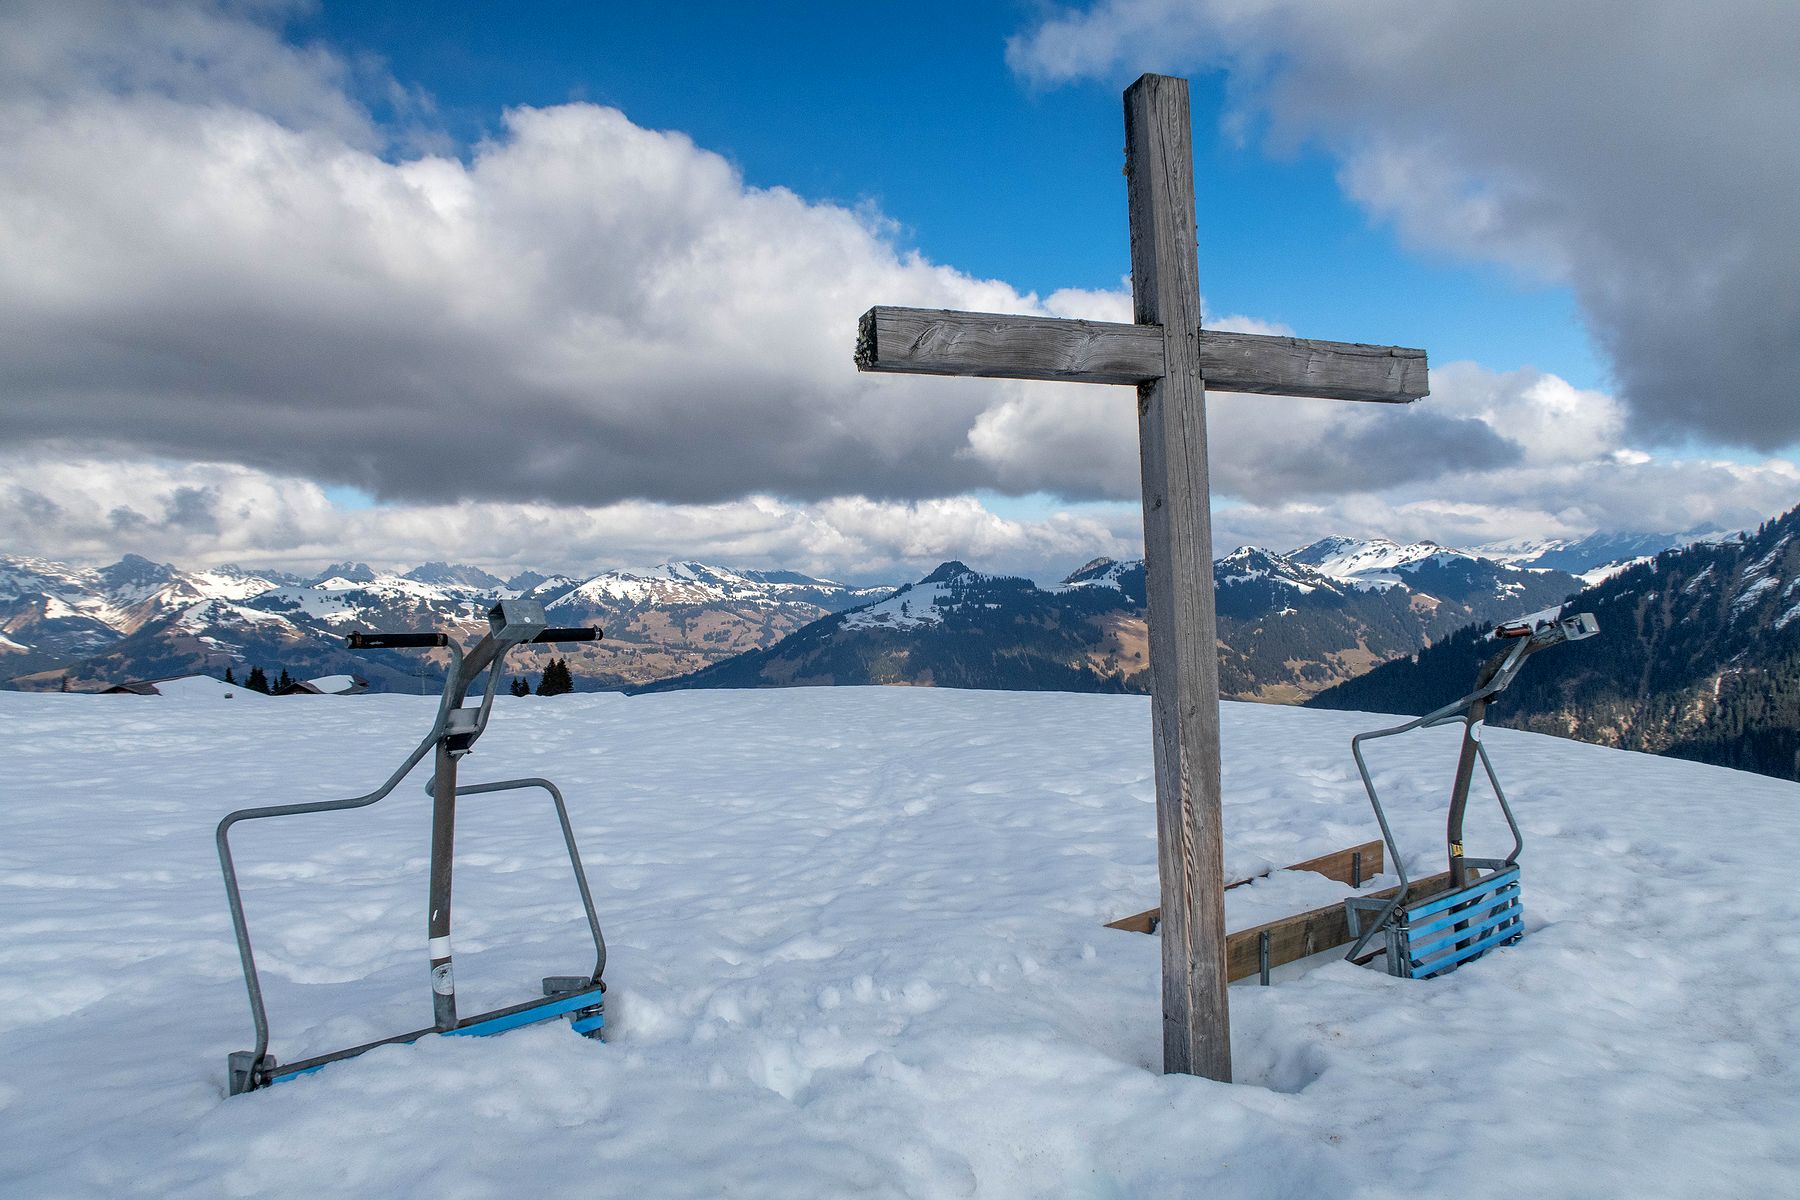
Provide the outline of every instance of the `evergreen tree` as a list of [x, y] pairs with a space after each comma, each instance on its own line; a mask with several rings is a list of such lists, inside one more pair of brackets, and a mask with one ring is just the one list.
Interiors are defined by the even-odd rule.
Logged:
[[510, 685], [510, 693], [514, 696], [522, 697], [531, 695], [531, 688], [525, 677], [514, 677]]
[[553, 696], [567, 693], [573, 690], [572, 676], [564, 660], [553, 657], [546, 666], [535, 693], [540, 696]]
[[293, 681], [287, 670], [284, 667], [281, 671], [276, 685], [277, 689], [284, 689], [292, 685]]
[[225, 670], [223, 681], [227, 684], [235, 685], [236, 683], [232, 666], [228, 664]]
[[262, 668], [258, 665], [252, 667], [246, 678], [244, 686], [252, 690], [266, 694], [269, 690], [268, 680]]

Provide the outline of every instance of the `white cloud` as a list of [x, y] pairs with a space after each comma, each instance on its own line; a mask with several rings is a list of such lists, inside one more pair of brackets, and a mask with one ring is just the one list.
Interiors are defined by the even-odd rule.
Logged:
[[966, 557], [987, 568], [1044, 577], [1062, 574], [1097, 553], [1137, 553], [1137, 513], [1132, 506], [1104, 506], [1032, 520], [1001, 519], [970, 497], [885, 503], [858, 497], [794, 504], [759, 494], [704, 506], [628, 501], [596, 506], [474, 501], [358, 507], [336, 504], [317, 483], [232, 464], [115, 460], [37, 454], [0, 457], [0, 551], [62, 559], [109, 560], [126, 550], [192, 567], [235, 562], [305, 571], [348, 558], [404, 568], [432, 558], [467, 562], [502, 571], [523, 568], [582, 571], [686, 557], [744, 567], [782, 567], [853, 580], [904, 581], [951, 557]]
[[1232, 128], [1264, 131], [1277, 147], [1315, 140], [1340, 159], [1345, 190], [1415, 245], [1503, 263], [1572, 287], [1603, 350], [1611, 356], [1629, 416], [1643, 437], [1697, 435], [1770, 451], [1800, 440], [1800, 261], [1790, 209], [1799, 186], [1800, 8], [1787, 0], [1653, 0], [1627, 5], [1528, 0], [1499, 4], [1388, 0], [1343, 4], [1298, 0], [1103, 0], [1082, 11], [1059, 10], [1009, 45], [1009, 59], [1026, 77], [1046, 83], [1082, 76], [1127, 77], [1142, 70], [1225, 71], [1237, 105]]

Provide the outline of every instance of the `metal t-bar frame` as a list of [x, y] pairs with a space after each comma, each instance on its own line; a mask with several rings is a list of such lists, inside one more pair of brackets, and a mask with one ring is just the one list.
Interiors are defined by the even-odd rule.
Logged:
[[[1514, 865], [1523, 847], [1523, 836], [1480, 737], [1488, 705], [1516, 679], [1527, 657], [1551, 646], [1592, 636], [1599, 630], [1591, 613], [1563, 617], [1560, 606], [1500, 625], [1490, 636], [1512, 643], [1482, 665], [1473, 692], [1430, 713], [1397, 726], [1358, 734], [1352, 738], [1352, 753], [1400, 883], [1394, 895], [1376, 909], [1376, 916], [1345, 957], [1355, 960], [1405, 902], [1411, 882], [1363, 754], [1363, 743], [1449, 723], [1462, 723], [1463, 733], [1446, 826], [1446, 836], [1452, 889], [1466, 887], [1471, 868], [1498, 870]], [[1465, 856], [1463, 829], [1475, 761], [1479, 760], [1513, 837], [1514, 847], [1504, 859], [1472, 858]], [[1365, 910], [1352, 900], [1352, 922]]]
[[[255, 1049], [231, 1055], [231, 1092], [249, 1091], [269, 1081], [277, 1063], [267, 1054], [270, 1030], [229, 841], [229, 830], [246, 821], [368, 807], [387, 797], [430, 751], [434, 754], [434, 772], [426, 790], [434, 799], [427, 930], [434, 1015], [433, 1033], [458, 1030], [450, 935], [456, 797], [527, 788], [543, 788], [553, 801], [596, 951], [596, 963], [588, 982], [598, 986], [607, 960], [605, 943], [563, 796], [549, 780], [533, 777], [458, 787], [457, 761], [469, 752], [486, 728], [498, 686], [504, 654], [520, 644], [598, 640], [603, 634], [598, 628], [548, 628], [542, 605], [532, 601], [499, 601], [488, 615], [490, 630], [466, 653], [442, 632], [351, 633], [346, 641], [351, 649], [443, 648], [452, 659], [431, 728], [398, 768], [374, 791], [349, 799], [242, 809], [226, 815], [217, 826], [216, 841], [256, 1032]], [[489, 675], [478, 708], [463, 707], [472, 684], [485, 671]], [[394, 1040], [411, 1040], [415, 1034], [321, 1057], [320, 1062], [342, 1058]]]

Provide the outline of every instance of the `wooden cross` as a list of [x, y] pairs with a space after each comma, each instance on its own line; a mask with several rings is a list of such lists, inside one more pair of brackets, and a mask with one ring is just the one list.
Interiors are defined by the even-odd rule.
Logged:
[[1124, 96], [1134, 324], [878, 307], [862, 316], [855, 359], [860, 370], [1135, 385], [1138, 396], [1161, 899], [1165, 1070], [1229, 1081], [1231, 1075], [1223, 904], [1218, 678], [1204, 390], [1407, 403], [1427, 394], [1427, 360], [1420, 350], [1211, 331], [1201, 329], [1188, 94], [1184, 79], [1146, 74]]

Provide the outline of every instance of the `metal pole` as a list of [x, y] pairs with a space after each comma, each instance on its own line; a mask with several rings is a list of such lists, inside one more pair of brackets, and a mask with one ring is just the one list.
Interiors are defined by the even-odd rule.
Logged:
[[1467, 885], [1467, 870], [1464, 864], [1464, 818], [1488, 700], [1481, 697], [1470, 704], [1464, 727], [1458, 763], [1453, 785], [1447, 821], [1448, 864], [1452, 887], [1459, 889]]
[[435, 1023], [439, 1030], [455, 1029], [457, 1019], [450, 936], [456, 790], [456, 763], [444, 738], [437, 741], [434, 765], [432, 838], [429, 881], [428, 930], [431, 978]]

